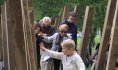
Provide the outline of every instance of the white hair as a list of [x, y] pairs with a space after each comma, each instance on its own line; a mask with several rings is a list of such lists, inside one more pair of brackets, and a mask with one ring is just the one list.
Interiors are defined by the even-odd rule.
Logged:
[[42, 20], [43, 22], [47, 20], [50, 22], [51, 22], [51, 18], [49, 17], [44, 17]]

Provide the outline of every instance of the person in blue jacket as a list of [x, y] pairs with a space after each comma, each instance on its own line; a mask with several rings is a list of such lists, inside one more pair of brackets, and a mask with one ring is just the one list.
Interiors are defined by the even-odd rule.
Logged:
[[[67, 33], [71, 35], [73, 40], [74, 40], [74, 41], [77, 46], [77, 26], [74, 22], [76, 17], [75, 11], [74, 13], [73, 11], [69, 13], [68, 17], [64, 19], [61, 23], [62, 24], [67, 24], [68, 28], [68, 29]], [[75, 49], [76, 49], [76, 48], [75, 47]]]

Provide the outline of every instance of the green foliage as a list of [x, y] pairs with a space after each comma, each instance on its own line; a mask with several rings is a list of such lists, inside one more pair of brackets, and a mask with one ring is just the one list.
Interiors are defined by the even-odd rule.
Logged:
[[5, 0], [0, 0], [0, 5], [2, 5], [3, 4]]

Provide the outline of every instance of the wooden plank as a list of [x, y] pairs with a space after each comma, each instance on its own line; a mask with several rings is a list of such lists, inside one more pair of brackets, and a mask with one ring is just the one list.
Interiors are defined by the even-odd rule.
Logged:
[[58, 27], [58, 19], [60, 18], [56, 17], [55, 20], [55, 24], [54, 25], [57, 31]]
[[55, 23], [54, 25], [55, 27], [57, 31], [60, 24], [61, 16], [59, 16], [55, 18]]
[[51, 20], [51, 25], [54, 25], [55, 23], [55, 17], [52, 17]]
[[1, 19], [3, 21], [1, 21], [2, 35], [2, 40], [3, 54], [3, 61], [5, 70], [10, 70], [10, 67], [9, 64], [10, 66], [9, 62], [10, 64], [9, 59], [9, 55], [8, 51], [9, 53], [8, 49], [9, 49], [7, 45], [7, 37], [6, 39], [7, 34], [6, 29], [6, 25], [5, 20], [6, 22], [5, 15], [5, 5], [2, 5], [1, 8], [1, 14], [2, 12]]
[[37, 65], [37, 58], [36, 45], [35, 35], [33, 31], [35, 30], [32, 30], [32, 26], [34, 25], [34, 18], [33, 5], [32, 0], [28, 0], [28, 11], [29, 21], [30, 25], [29, 23], [30, 27], [30, 31], [32, 35], [31, 37], [32, 41], [32, 45], [31, 50], [32, 51], [30, 55], [31, 57], [33, 55], [35, 57], [32, 57], [32, 62], [33, 70], [36, 70], [38, 66]]
[[113, 19], [115, 11], [116, 3], [117, 0], [109, 0], [108, 3], [106, 14], [106, 17], [105, 18], [103, 30], [102, 37], [100, 44], [100, 46], [98, 56], [96, 67], [96, 70], [104, 70], [105, 66], [104, 68], [105, 58], [106, 60], [106, 54], [108, 47], [110, 37], [111, 29], [113, 23]]
[[83, 27], [82, 32], [82, 36], [80, 46], [80, 55], [82, 58], [84, 62], [86, 60], [87, 52], [87, 47], [89, 40], [89, 36], [91, 28], [91, 23], [92, 19], [93, 11], [92, 7], [87, 6], [86, 9], [84, 19]]
[[[30, 23], [28, 22], [28, 12], [27, 11], [28, 9], [27, 9], [27, 0], [21, 0], [22, 19], [23, 20], [22, 23], [23, 23], [23, 32], [24, 32], [24, 37], [25, 38], [24, 41], [25, 41], [25, 44], [26, 46], [25, 46], [25, 50], [27, 50], [25, 51], [27, 53], [27, 61], [28, 61], [28, 70], [31, 70], [32, 66], [31, 67], [30, 54], [29, 54], [29, 47], [33, 46], [31, 45], [31, 43], [29, 43], [30, 40], [28, 39], [28, 33], [30, 35], [30, 33], [29, 33], [28, 29], [29, 29], [28, 24]], [[31, 36], [30, 37], [31, 37]]]
[[[36, 70], [37, 66], [36, 68], [36, 58], [35, 60], [36, 57], [34, 53], [35, 44], [34, 46], [33, 44], [32, 37], [31, 26], [30, 17], [29, 19], [30, 15], [29, 17], [30, 12], [28, 15], [28, 8], [29, 10], [28, 6], [29, 8], [28, 4], [28, 0], [21, 0], [22, 14], [23, 22], [23, 26], [25, 34], [25, 36], [27, 44], [27, 49], [29, 61], [29, 65], [30, 69], [28, 70]], [[31, 19], [33, 19], [32, 17]], [[34, 38], [34, 40], [35, 40], [35, 39]]]
[[[79, 23], [80, 11], [80, 6], [78, 5], [79, 6], [75, 6], [74, 11], [76, 16], [75, 17], [74, 23], [77, 25]], [[75, 48], [76, 50], [77, 48], [77, 44]], [[77, 37], [76, 36], [76, 41], [77, 41]], [[76, 43], [77, 43], [77, 42], [76, 42]]]
[[118, 0], [117, 2], [116, 9], [114, 17], [113, 25], [113, 29], [111, 37], [111, 40], [109, 52], [108, 55], [109, 53], [107, 63], [106, 70], [115, 70], [116, 63], [118, 52], [117, 54], [118, 46], [118, 42], [117, 44], [118, 40]]
[[74, 23], [77, 23], [75, 24], [79, 23], [80, 10], [80, 6], [78, 5], [79, 6], [75, 6], [74, 11], [76, 15], [76, 17]]
[[63, 16], [62, 17], [62, 21], [66, 18], [68, 18], [69, 11], [69, 7], [68, 6], [64, 6]]
[[23, 23], [22, 25], [23, 19], [22, 21], [23, 18], [22, 17], [21, 2], [20, 0], [7, 0], [10, 8], [8, 9], [10, 9], [10, 13], [8, 14], [11, 14], [9, 20], [11, 20], [11, 24], [8, 24], [12, 26], [11, 28], [13, 32], [13, 39], [10, 40], [13, 40], [13, 48], [11, 49], [14, 49], [14, 56], [15, 60], [14, 58], [15, 63], [14, 67], [15, 65], [15, 70], [29, 70], [28, 57], [27, 48], [26, 47], [26, 43], [23, 30]]
[[[16, 59], [12, 56], [14, 56], [14, 52], [13, 43], [15, 42], [11, 41], [13, 38], [12, 27], [10, 17], [11, 19], [10, 12], [10, 7], [7, 1], [5, 4], [5, 20], [6, 34], [6, 40], [8, 41], [6, 41], [8, 52], [7, 50], [9, 64], [9, 70], [15, 70], [15, 63], [14, 59]], [[6, 49], [5, 47], [4, 49]]]
[[1, 5], [0, 7], [0, 59], [2, 59], [2, 35], [1, 22]]

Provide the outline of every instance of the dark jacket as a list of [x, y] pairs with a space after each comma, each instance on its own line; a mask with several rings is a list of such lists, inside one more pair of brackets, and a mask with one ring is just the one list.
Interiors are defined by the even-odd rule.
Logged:
[[72, 38], [75, 42], [76, 44], [77, 40], [77, 25], [75, 23], [71, 23], [66, 20], [68, 19], [64, 19], [61, 23], [62, 24], [67, 24], [68, 26], [68, 32], [66, 33], [70, 33]]

